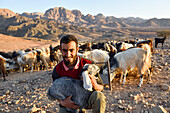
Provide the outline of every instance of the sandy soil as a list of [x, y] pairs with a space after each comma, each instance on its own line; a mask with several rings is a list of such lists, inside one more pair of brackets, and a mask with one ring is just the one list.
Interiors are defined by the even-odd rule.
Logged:
[[0, 34], [0, 51], [9, 52], [16, 50], [22, 49], [33, 48], [48, 47], [49, 47], [50, 43], [51, 44], [54, 46], [60, 44], [57, 42], [50, 41], [46, 40], [42, 40], [34, 38], [33, 37], [31, 41], [30, 38], [26, 39], [22, 37], [14, 37], [6, 35]]

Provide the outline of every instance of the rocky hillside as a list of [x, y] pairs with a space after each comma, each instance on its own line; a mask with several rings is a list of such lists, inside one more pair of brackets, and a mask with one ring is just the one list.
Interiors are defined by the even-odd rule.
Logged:
[[65, 34], [72, 31], [77, 32], [89, 31], [87, 30], [89, 29], [78, 27], [80, 26], [76, 26], [64, 24], [53, 21], [46, 20], [37, 18], [28, 18], [24, 16], [17, 15], [12, 17], [8, 17], [6, 16], [0, 15], [0, 33], [8, 35], [10, 35], [18, 37], [36, 37], [46, 39], [51, 39], [58, 40], [58, 37], [63, 34]]
[[[149, 20], [145, 22], [144, 22], [143, 26], [146, 27], [150, 26], [157, 27], [170, 27], [170, 19], [158, 19], [154, 18]], [[142, 26], [142, 25], [141, 24], [141, 26]]]

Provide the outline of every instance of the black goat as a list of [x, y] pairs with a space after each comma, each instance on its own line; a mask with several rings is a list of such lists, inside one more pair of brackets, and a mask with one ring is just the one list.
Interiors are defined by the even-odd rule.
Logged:
[[166, 34], [164, 37], [165, 38], [155, 38], [155, 48], [157, 48], [158, 43], [162, 43], [162, 48], [164, 43], [164, 42], [166, 38]]

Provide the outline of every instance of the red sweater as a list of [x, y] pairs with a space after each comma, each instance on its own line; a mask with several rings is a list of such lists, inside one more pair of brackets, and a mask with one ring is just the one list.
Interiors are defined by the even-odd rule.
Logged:
[[65, 70], [63, 65], [63, 61], [62, 61], [58, 64], [56, 66], [53, 71], [52, 75], [53, 81], [58, 78], [63, 77], [70, 77], [76, 79], [80, 79], [80, 77], [81, 71], [84, 65], [87, 64], [91, 64], [92, 62], [93, 61], [80, 57], [80, 61], [79, 68], [77, 69], [70, 70], [70, 69], [67, 71]]

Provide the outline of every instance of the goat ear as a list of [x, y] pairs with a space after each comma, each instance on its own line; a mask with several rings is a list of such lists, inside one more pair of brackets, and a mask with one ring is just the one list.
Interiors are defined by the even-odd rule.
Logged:
[[95, 66], [97, 69], [96, 70], [98, 74], [100, 72], [100, 68], [96, 65]]

